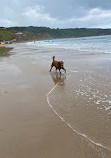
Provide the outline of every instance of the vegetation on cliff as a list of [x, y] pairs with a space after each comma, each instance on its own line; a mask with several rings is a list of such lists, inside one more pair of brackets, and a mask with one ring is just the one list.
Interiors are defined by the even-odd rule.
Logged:
[[4, 41], [10, 40], [15, 38], [14, 34], [15, 34], [16, 31], [13, 29], [8, 28], [0, 27], [0, 41], [6, 40]]
[[15, 38], [15, 33], [20, 31], [24, 33], [25, 35], [24, 39], [22, 40], [42, 40], [46, 39], [63, 38], [70, 38], [79, 37], [94, 36], [107, 35], [111, 35], [111, 29], [107, 29], [93, 28], [77, 28], [61, 29], [53, 29], [46, 27], [36, 27], [31, 26], [27, 27], [12, 27], [8, 28], [0, 27], [0, 41], [5, 40], [10, 40]]

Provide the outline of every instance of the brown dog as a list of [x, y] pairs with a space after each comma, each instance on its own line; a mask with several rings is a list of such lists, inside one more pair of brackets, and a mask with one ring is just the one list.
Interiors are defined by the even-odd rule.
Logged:
[[53, 56], [53, 63], [52, 61], [50, 72], [52, 69], [54, 65], [56, 69], [57, 72], [57, 68], [61, 74], [60, 70], [63, 69], [65, 72], [66, 74], [66, 69], [64, 67], [64, 62], [62, 61], [55, 61], [55, 56]]

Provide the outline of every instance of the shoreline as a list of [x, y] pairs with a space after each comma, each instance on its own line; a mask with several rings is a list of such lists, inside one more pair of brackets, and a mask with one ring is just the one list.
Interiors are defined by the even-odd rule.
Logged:
[[47, 100], [48, 103], [50, 107], [54, 112], [61, 120], [61, 121], [65, 123], [68, 127], [69, 128], [74, 132], [82, 137], [91, 143], [99, 147], [101, 147], [111, 152], [111, 148], [103, 145], [99, 143], [94, 141], [86, 135], [83, 133], [81, 133], [73, 128], [74, 127], [70, 127], [72, 126], [64, 120], [65, 119], [60, 116], [59, 115], [50, 103], [48, 96], [58, 85], [59, 81], [51, 90], [52, 91], [50, 91], [46, 94]]

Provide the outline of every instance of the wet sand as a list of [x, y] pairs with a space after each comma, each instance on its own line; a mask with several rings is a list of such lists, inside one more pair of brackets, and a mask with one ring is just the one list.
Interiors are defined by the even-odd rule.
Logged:
[[[86, 158], [111, 158], [111, 124], [110, 126], [111, 117], [108, 99], [111, 96], [110, 91], [111, 78], [110, 71], [110, 56], [105, 56], [103, 55], [99, 57], [96, 56], [92, 57], [88, 55], [80, 55], [76, 56], [71, 54], [72, 52], [63, 56], [64, 50], [53, 49], [51, 50], [40, 48], [36, 49], [27, 47], [22, 44], [14, 45], [14, 48], [15, 55], [0, 61], [0, 157], [3, 158], [31, 158], [29, 157], [38, 158]], [[49, 72], [51, 56], [55, 54], [65, 61], [65, 66], [68, 73], [60, 75], [54, 71], [51, 73]], [[105, 108], [109, 108], [108, 110], [104, 110]], [[98, 88], [100, 92], [97, 92]], [[58, 53], [61, 52], [61, 55]]]

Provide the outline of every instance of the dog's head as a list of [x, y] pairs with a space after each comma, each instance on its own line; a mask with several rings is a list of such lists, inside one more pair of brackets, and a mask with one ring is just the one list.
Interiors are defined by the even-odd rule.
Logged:
[[53, 56], [53, 59], [55, 59], [55, 56]]

